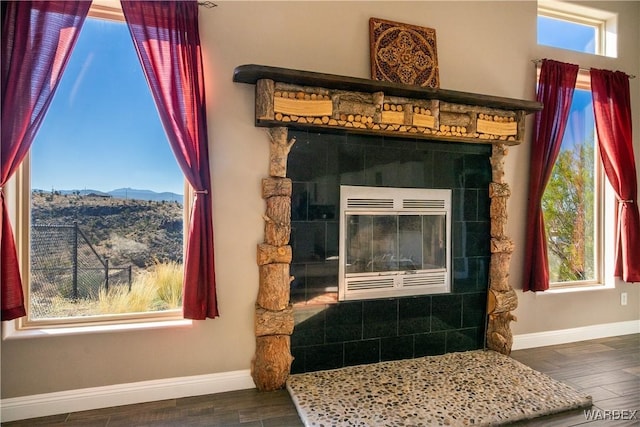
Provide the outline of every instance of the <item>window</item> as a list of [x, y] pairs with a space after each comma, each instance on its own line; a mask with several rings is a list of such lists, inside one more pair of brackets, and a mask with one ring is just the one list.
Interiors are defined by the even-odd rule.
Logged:
[[[601, 30], [602, 26], [601, 22], [573, 22], [563, 15], [559, 16], [555, 13], [546, 12], [539, 14], [537, 24], [538, 44], [568, 49], [591, 54], [599, 54], [603, 51], [602, 44]], [[564, 37], [557, 37], [557, 34], [562, 34]]]
[[[604, 272], [604, 258], [609, 251], [611, 230], [605, 229], [605, 225], [611, 221], [613, 203], [610, 188], [604, 177], [598, 152], [589, 74], [587, 69], [580, 69], [565, 133], [556, 162], [542, 199], [542, 208], [545, 224], [550, 280], [550, 288], [561, 288], [605, 284], [609, 271]], [[596, 55], [616, 56], [617, 50], [616, 45], [617, 17], [612, 13], [575, 4], [551, 0], [539, 0], [538, 5], [538, 44], [585, 53], [585, 62]]]
[[56, 325], [92, 321], [103, 321], [181, 315], [182, 300], [183, 240], [186, 216], [184, 206], [188, 204], [185, 182], [167, 140], [126, 25], [118, 12], [94, 8], [85, 22], [55, 96], [32, 147], [29, 161], [22, 167], [22, 204], [30, 223], [28, 235], [20, 240], [23, 268], [24, 279], [28, 286], [26, 298], [28, 315], [22, 326]]
[[571, 50], [583, 53], [613, 57], [617, 57], [617, 17], [613, 14], [603, 11], [573, 4], [551, 0], [543, 0], [538, 2], [537, 36], [537, 44]]
[[599, 248], [603, 238], [603, 174], [598, 156], [592, 100], [589, 87], [579, 83], [587, 77], [582, 76], [575, 91], [567, 125], [557, 160], [542, 198], [542, 207], [545, 223], [551, 288], [573, 284], [585, 285], [602, 283], [602, 252]]

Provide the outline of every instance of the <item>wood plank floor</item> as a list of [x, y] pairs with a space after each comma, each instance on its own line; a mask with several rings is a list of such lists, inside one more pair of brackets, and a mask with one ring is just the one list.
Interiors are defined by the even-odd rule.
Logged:
[[[515, 424], [519, 426], [569, 427], [573, 426], [596, 427], [640, 426], [640, 335], [636, 334], [546, 347], [514, 351], [511, 355], [518, 361], [592, 395], [594, 404], [591, 414], [602, 419], [588, 419], [583, 410], [573, 411]], [[3, 426], [107, 426], [213, 426], [276, 427], [303, 426], [293, 404], [285, 390], [262, 393], [251, 389], [231, 392], [124, 406], [4, 423]], [[635, 410], [635, 419], [622, 419], [631, 417]]]

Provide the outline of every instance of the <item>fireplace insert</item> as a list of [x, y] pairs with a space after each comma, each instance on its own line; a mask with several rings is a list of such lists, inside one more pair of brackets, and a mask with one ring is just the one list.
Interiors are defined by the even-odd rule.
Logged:
[[353, 186], [340, 186], [339, 301], [441, 293], [450, 293], [451, 249], [451, 190]]

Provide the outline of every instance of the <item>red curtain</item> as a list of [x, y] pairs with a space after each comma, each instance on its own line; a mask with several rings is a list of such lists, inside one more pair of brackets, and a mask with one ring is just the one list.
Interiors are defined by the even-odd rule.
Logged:
[[625, 73], [591, 69], [591, 84], [596, 128], [600, 153], [606, 175], [616, 194], [618, 206], [615, 225], [616, 247], [615, 276], [620, 277], [627, 282], [640, 282], [640, 216], [638, 208], [638, 189], [632, 141], [632, 123], [629, 78]]
[[537, 101], [543, 103], [543, 108], [540, 112], [536, 113], [533, 140], [531, 147], [530, 174], [525, 247], [525, 265], [523, 291], [543, 291], [549, 288], [549, 271], [547, 255], [546, 235], [541, 204], [542, 197], [558, 155], [564, 134], [575, 87], [579, 66], [545, 59], [542, 63], [537, 93]]
[[[23, 161], [42, 122], [74, 45], [91, 3], [87, 1], [14, 1], [3, 5], [2, 40], [1, 54], [2, 68], [2, 121], [0, 155], [0, 189], [4, 187]], [[10, 320], [26, 315], [21, 279], [14, 238], [5, 199], [4, 191], [0, 191], [1, 210], [0, 253], [1, 320]]]
[[183, 302], [184, 317], [192, 320], [218, 317], [217, 301], [215, 287], [211, 187], [205, 102], [204, 81], [198, 25], [198, 5], [196, 1], [123, 1], [121, 5], [149, 85], [173, 151], [186, 178], [195, 191], [196, 196], [192, 211], [185, 258], [185, 268]]

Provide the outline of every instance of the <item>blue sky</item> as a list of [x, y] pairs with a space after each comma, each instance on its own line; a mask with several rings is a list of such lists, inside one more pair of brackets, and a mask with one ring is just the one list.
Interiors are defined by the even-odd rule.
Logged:
[[[126, 187], [151, 190], [159, 192], [169, 191], [179, 194], [183, 194], [183, 177], [171, 151], [158, 117], [157, 111], [146, 83], [127, 28], [126, 24], [94, 19], [87, 19], [49, 110], [32, 147], [32, 188], [51, 190], [91, 189], [105, 191]], [[538, 20], [538, 43], [582, 51], [593, 48], [593, 32], [583, 27], [552, 19], [542, 18]], [[574, 111], [584, 111], [589, 107], [590, 95], [585, 97], [576, 90]], [[580, 129], [568, 130], [567, 135], [580, 138]]]
[[179, 194], [183, 193], [183, 176], [171, 151], [146, 82], [126, 24], [94, 19], [87, 19], [44, 121], [32, 145], [32, 188], [51, 190], [91, 189], [105, 191], [126, 187], [158, 191], [169, 191]]
[[586, 142], [594, 144], [594, 135], [595, 125], [591, 93], [586, 90], [575, 90], [569, 119], [562, 144], [562, 149], [571, 149], [576, 143], [580, 144]]
[[[538, 17], [537, 34], [538, 44], [552, 46], [582, 52], [594, 54], [595, 50], [594, 28], [569, 22], [545, 17]], [[576, 143], [593, 142], [592, 134], [594, 127], [594, 119], [591, 93], [586, 90], [575, 90], [570, 115], [570, 120], [566, 129], [561, 149], [571, 149]]]
[[595, 54], [594, 28], [587, 26], [542, 16], [539, 16], [537, 22], [537, 38], [538, 44], [564, 48], [581, 52]]

